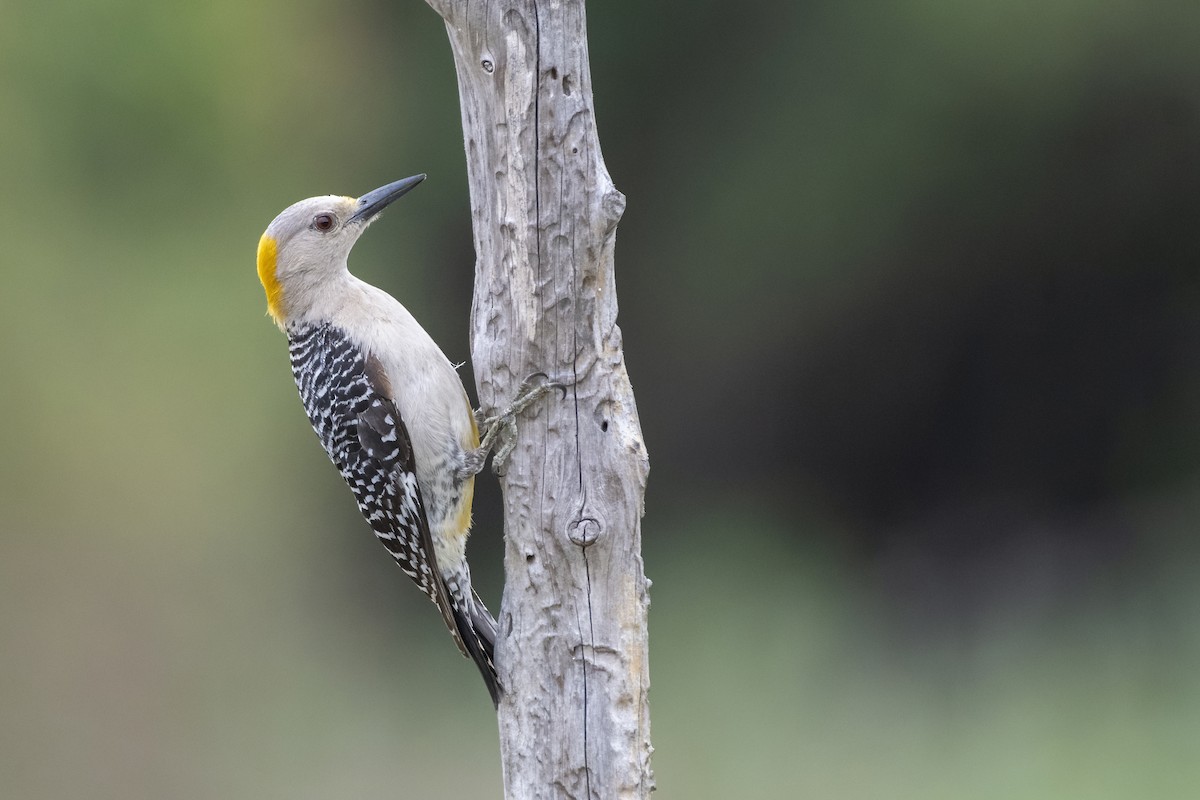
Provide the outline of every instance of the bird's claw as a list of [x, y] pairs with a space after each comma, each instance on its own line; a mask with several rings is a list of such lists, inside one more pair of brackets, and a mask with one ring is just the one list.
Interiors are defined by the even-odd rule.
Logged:
[[545, 394], [553, 390], [561, 390], [565, 400], [567, 387], [571, 384], [564, 381], [552, 379], [543, 372], [536, 372], [526, 377], [519, 386], [515, 400], [498, 414], [489, 417], [480, 409], [474, 412], [478, 426], [485, 432], [479, 447], [469, 455], [467, 468], [473, 475], [482, 469], [488, 453], [495, 447], [492, 463], [494, 475], [505, 475], [507, 460], [516, 446], [517, 436], [516, 417]]

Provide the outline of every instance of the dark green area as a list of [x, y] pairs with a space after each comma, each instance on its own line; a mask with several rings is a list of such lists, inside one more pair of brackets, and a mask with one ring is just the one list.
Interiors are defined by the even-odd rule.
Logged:
[[[656, 770], [663, 798], [1184, 798], [1200, 780], [1200, 595], [1195, 588], [1200, 517], [1200, 7], [1192, 2], [953, 3], [906, 0], [881, 8], [845, 3], [592, 3], [590, 40], [598, 122], [609, 170], [629, 199], [616, 250], [621, 326], [652, 466], [644, 543], [652, 589], [652, 703]], [[253, 267], [256, 240], [273, 215], [295, 199], [327, 192], [357, 194], [416, 171], [431, 177], [356, 248], [355, 271], [402, 298], [455, 360], [465, 360], [473, 257], [455, 78], [441, 21], [421, 3], [156, 5], [15, 2], [0, 25], [0, 414], [0, 797], [112, 798], [497, 797], [499, 763], [487, 694], [431, 609], [380, 551], [307, 427]], [[500, 585], [496, 486], [483, 480], [471, 560], [485, 596], [497, 603]]]

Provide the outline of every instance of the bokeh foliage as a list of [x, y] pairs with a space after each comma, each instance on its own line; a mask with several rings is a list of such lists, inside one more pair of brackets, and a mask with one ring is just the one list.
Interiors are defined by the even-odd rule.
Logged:
[[[1188, 797], [1200, 777], [1200, 647], [1195, 536], [1200, 520], [1200, 63], [1194, 55], [1200, 5], [1079, 0], [1069, 2], [723, 3], [593, 3], [589, 13], [597, 114], [609, 169], [629, 200], [616, 255], [625, 345], [653, 467], [644, 536], [650, 578], [655, 765], [663, 797]], [[256, 238], [278, 209], [311, 193], [358, 193], [419, 170], [432, 176], [356, 248], [357, 273], [402, 297], [455, 360], [466, 360], [472, 254], [455, 81], [441, 22], [421, 3], [210, 3], [199, 6], [11, 1], [0, 26], [0, 274], [0, 471], [0, 797], [495, 797], [500, 780], [487, 697], [423, 600], [377, 548], [306, 426], [252, 267]], [[496, 487], [483, 480], [473, 556], [478, 583], [495, 604], [500, 586]]]

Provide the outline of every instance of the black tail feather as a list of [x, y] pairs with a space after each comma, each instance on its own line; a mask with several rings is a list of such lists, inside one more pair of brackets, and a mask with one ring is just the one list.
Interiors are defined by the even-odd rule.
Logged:
[[476, 594], [472, 592], [472, 607], [468, 616], [457, 608], [453, 609], [454, 620], [460, 636], [470, 656], [479, 669], [492, 700], [494, 706], [497, 707], [504, 690], [499, 680], [494, 662], [497, 625], [490, 613]]

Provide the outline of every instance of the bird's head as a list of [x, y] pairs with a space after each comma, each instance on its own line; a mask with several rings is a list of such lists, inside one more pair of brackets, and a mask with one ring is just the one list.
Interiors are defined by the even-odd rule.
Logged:
[[327, 278], [345, 271], [350, 251], [361, 234], [385, 207], [418, 185], [427, 176], [420, 174], [385, 185], [358, 198], [335, 196], [313, 197], [293, 204], [278, 215], [270, 224], [259, 242], [257, 258], [258, 274], [267, 296], [268, 312], [280, 327], [284, 327], [288, 318], [295, 310], [291, 305], [298, 295], [321, 284]]

